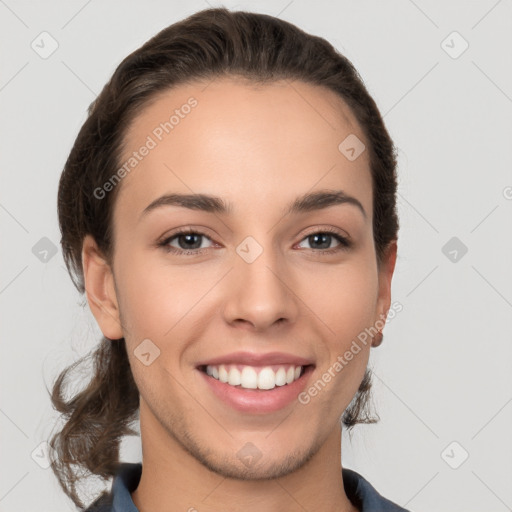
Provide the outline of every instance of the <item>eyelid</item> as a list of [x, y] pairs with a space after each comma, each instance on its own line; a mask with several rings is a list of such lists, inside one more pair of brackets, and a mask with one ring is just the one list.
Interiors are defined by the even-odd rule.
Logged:
[[211, 230], [205, 226], [187, 225], [177, 228], [176, 228], [167, 232], [159, 238], [157, 243], [162, 242], [170, 238], [172, 238], [178, 235], [185, 234], [199, 234], [211, 239], [213, 235], [209, 234]]
[[346, 239], [347, 241], [352, 242], [352, 238], [348, 232], [342, 229], [329, 226], [313, 226], [310, 231], [307, 227], [308, 230], [301, 240], [305, 237], [309, 236], [316, 233], [328, 233], [335, 234], [341, 237]]
[[[170, 246], [170, 241], [183, 235], [190, 234], [198, 235], [208, 239], [214, 244], [220, 245], [210, 236], [203, 231], [210, 231], [205, 227], [185, 226], [167, 233], [157, 241], [156, 246], [171, 254], [178, 256], [192, 257], [202, 255], [214, 247], [191, 249], [183, 249]], [[311, 226], [307, 232], [303, 233], [300, 239], [294, 246], [301, 243], [310, 236], [316, 234], [331, 234], [338, 242], [338, 246], [328, 249], [306, 249], [307, 252], [317, 255], [323, 255], [327, 256], [336, 253], [349, 250], [353, 245], [352, 239], [346, 231], [339, 228], [335, 228], [330, 226], [326, 227], [315, 226]]]
[[[192, 234], [201, 236], [211, 241], [213, 245], [218, 244], [208, 233], [207, 235], [208, 228], [191, 226], [185, 226], [168, 232], [157, 240], [156, 244], [157, 248], [162, 248], [170, 252], [176, 252], [177, 254], [181, 251], [185, 253], [188, 250], [175, 248], [169, 245], [171, 240], [183, 235]], [[188, 251], [199, 254], [211, 248], [207, 248], [205, 249], [191, 249]]]
[[317, 234], [326, 234], [330, 235], [337, 240], [339, 245], [333, 248], [327, 249], [309, 249], [308, 252], [312, 253], [316, 256], [328, 256], [350, 250], [354, 244], [349, 234], [345, 231], [338, 228], [328, 227], [316, 227], [302, 236], [302, 237], [298, 243], [301, 243], [310, 236]]

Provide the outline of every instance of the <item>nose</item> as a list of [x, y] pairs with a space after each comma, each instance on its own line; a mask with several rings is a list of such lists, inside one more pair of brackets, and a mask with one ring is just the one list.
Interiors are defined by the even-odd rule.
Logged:
[[299, 311], [297, 295], [294, 293], [291, 272], [286, 269], [285, 262], [278, 259], [273, 251], [266, 248], [254, 261], [250, 262], [236, 254], [233, 270], [229, 273], [224, 305], [224, 316], [227, 323], [255, 331], [263, 331], [277, 325], [295, 322]]

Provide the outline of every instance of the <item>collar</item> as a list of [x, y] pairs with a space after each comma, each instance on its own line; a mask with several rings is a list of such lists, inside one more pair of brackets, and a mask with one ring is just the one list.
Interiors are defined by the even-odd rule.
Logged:
[[[342, 468], [342, 474], [343, 482], [346, 494], [352, 503], [362, 512], [408, 512], [407, 510], [399, 506], [380, 495], [372, 485], [362, 476], [358, 473], [347, 468]], [[142, 463], [121, 463], [112, 485], [112, 512], [139, 512], [135, 506], [131, 497], [131, 493], [136, 489], [140, 480], [142, 472]]]

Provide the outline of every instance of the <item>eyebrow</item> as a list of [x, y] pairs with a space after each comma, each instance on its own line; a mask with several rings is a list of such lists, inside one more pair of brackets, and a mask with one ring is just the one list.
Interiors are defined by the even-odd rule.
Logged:
[[[174, 193], [161, 196], [149, 204], [142, 212], [139, 219], [140, 220], [150, 212], [156, 209], [167, 206], [175, 206], [212, 213], [228, 215], [232, 213], [232, 204], [226, 202], [221, 198], [216, 196], [205, 194], [181, 194]], [[305, 194], [296, 198], [288, 207], [284, 212], [285, 215], [302, 213], [325, 209], [332, 206], [345, 204], [357, 207], [364, 217], [367, 217], [366, 211], [359, 200], [347, 194], [340, 190], [323, 190]]]

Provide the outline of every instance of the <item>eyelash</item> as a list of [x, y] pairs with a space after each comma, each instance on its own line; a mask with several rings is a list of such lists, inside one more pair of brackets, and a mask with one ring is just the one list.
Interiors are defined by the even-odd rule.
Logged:
[[[191, 228], [187, 228], [175, 233], [161, 241], [157, 243], [158, 247], [162, 248], [165, 252], [185, 256], [198, 256], [203, 254], [211, 248], [201, 249], [196, 249], [188, 250], [178, 249], [169, 245], [172, 240], [179, 237], [179, 236], [191, 234], [202, 236], [211, 240], [211, 238], [206, 234]], [[335, 230], [328, 228], [327, 228], [306, 234], [300, 242], [311, 236], [318, 234], [328, 234], [334, 237], [338, 241], [340, 245], [331, 249], [311, 249], [309, 250], [320, 255], [330, 255], [342, 251], [347, 250], [352, 247], [352, 243], [345, 237], [341, 235]]]

